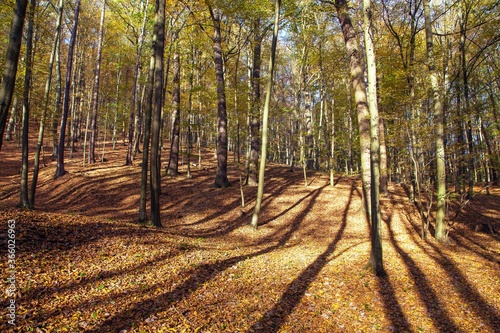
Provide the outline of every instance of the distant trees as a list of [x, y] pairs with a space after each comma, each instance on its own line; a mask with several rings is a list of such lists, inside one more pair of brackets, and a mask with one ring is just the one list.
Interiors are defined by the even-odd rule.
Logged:
[[[35, 193], [38, 176], [47, 144], [57, 161], [56, 176], [64, 175], [65, 150], [74, 161], [85, 154], [84, 163], [102, 160], [91, 155], [106, 144], [111, 129], [114, 149], [118, 142], [127, 147], [123, 157], [126, 165], [133, 165], [134, 156], [142, 152], [140, 220], [146, 220], [146, 199], [154, 191], [155, 223], [159, 224], [159, 199], [162, 162], [168, 163], [167, 174], [177, 175], [187, 154], [190, 163], [195, 147], [198, 167], [203, 163], [204, 146], [215, 150], [217, 163], [214, 185], [223, 188], [230, 185], [231, 153], [239, 168], [246, 163], [247, 185], [257, 185], [258, 161], [289, 164], [292, 171], [300, 164], [306, 177], [309, 169], [329, 172], [332, 187], [338, 174], [361, 174], [366, 217], [373, 223], [377, 213], [376, 164], [380, 165], [380, 191], [385, 192], [389, 181], [402, 183], [420, 213], [422, 237], [426, 236], [430, 223], [435, 223], [436, 238], [440, 240], [448, 233], [446, 222], [447, 203], [452, 189], [473, 199], [478, 187], [498, 183], [500, 164], [498, 137], [500, 132], [498, 47], [500, 42], [496, 23], [500, 14], [499, 3], [488, 1], [402, 1], [386, 0], [371, 3], [372, 28], [376, 35], [370, 48], [370, 32], [361, 38], [361, 1], [336, 0], [283, 2], [280, 23], [280, 35], [273, 72], [274, 88], [269, 103], [268, 149], [265, 155], [260, 150], [263, 131], [263, 95], [271, 76], [268, 66], [271, 53], [272, 1], [245, 1], [207, 0], [166, 2], [164, 25], [155, 27], [158, 39], [163, 32], [164, 52], [156, 49], [154, 13], [160, 2], [107, 0], [94, 2], [40, 2], [34, 23], [35, 41], [33, 47], [32, 78], [28, 91], [31, 135], [37, 132], [38, 136], [31, 194]], [[14, 97], [24, 104], [21, 83], [27, 71], [27, 61], [18, 62], [21, 42], [26, 42], [27, 34], [23, 29], [27, 1], [12, 1], [0, 3], [0, 32], [10, 37], [0, 40], [0, 50], [6, 50], [7, 60], [0, 62], [0, 70], [4, 73], [0, 95], [0, 148], [4, 138], [12, 140], [14, 131], [19, 136], [22, 120], [18, 112], [10, 111]], [[377, 78], [371, 77], [368, 50], [377, 54]], [[150, 55], [143, 48], [156, 50], [151, 74], [149, 70]], [[375, 128], [374, 100], [378, 107], [379, 127]], [[365, 85], [375, 84], [377, 98], [369, 98], [374, 88]], [[45, 131], [51, 137], [44, 145]], [[101, 60], [97, 68], [95, 51]], [[161, 56], [165, 65], [159, 68]], [[376, 136], [381, 146], [376, 149]]]

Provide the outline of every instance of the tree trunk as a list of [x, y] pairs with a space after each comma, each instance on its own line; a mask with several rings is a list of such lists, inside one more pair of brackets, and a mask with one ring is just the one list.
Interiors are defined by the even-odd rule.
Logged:
[[27, 0], [17, 0], [13, 16], [9, 38], [9, 43], [7, 47], [6, 59], [0, 92], [0, 151], [2, 147], [4, 132], [8, 116], [8, 112], [11, 104], [16, 79], [17, 67], [20, 52], [25, 15], [26, 15]]
[[382, 276], [386, 275], [383, 265], [381, 230], [381, 217], [379, 196], [380, 184], [380, 156], [379, 133], [379, 122], [377, 94], [377, 83], [376, 64], [373, 40], [371, 0], [363, 0], [364, 34], [364, 38], [367, 62], [368, 82], [368, 95], [370, 115], [371, 137], [370, 153], [371, 177], [371, 250], [369, 262], [371, 269], [375, 272], [377, 276]]
[[115, 106], [113, 124], [113, 131], [112, 140], [113, 150], [117, 149], [116, 148], [117, 138], [117, 129], [118, 113], [120, 102], [120, 85], [121, 81], [122, 71], [120, 68], [117, 72], [117, 78], [115, 94]]
[[258, 221], [264, 189], [264, 181], [266, 161], [268, 136], [267, 134], [268, 130], [268, 121], [270, 102], [272, 91], [273, 78], [274, 72], [275, 58], [279, 25], [279, 15], [281, 3], [281, 0], [275, 0], [275, 10], [274, 27], [269, 65], [269, 74], [270, 76], [266, 86], [266, 96], [264, 106], [263, 115], [262, 138], [261, 157], [259, 171], [258, 190], [251, 225], [256, 230], [258, 226]]
[[13, 140], [12, 135], [14, 130], [15, 130], [16, 125], [16, 121], [17, 115], [16, 117], [17, 109], [17, 97], [14, 97], [14, 101], [12, 105], [11, 115], [10, 115], [6, 133], [5, 138], [6, 141], [10, 141]]
[[139, 221], [142, 222], [146, 221], [147, 217], [146, 209], [147, 193], [148, 157], [149, 159], [149, 148], [151, 133], [152, 104], [153, 102], [153, 88], [155, 64], [155, 57], [153, 53], [150, 59], [150, 65], [147, 78], [146, 95], [144, 104], [145, 122], [143, 146], [141, 181], [140, 193], [139, 216]]
[[62, 87], [61, 62], [61, 37], [58, 42], [55, 58], [56, 72], [56, 84], [55, 91], [56, 89], [56, 94], [53, 111], [51, 115], [51, 128], [52, 150], [52, 158], [57, 158], [58, 146], [58, 137], [57, 133], [58, 127], [58, 123], [61, 116], [62, 104], [62, 94], [63, 96]]
[[436, 147], [436, 175], [438, 192], [437, 197], [436, 220], [435, 237], [438, 242], [446, 242], [445, 208], [446, 190], [445, 158], [443, 117], [442, 106], [438, 83], [438, 74], [435, 68], [435, 62], [433, 44], [433, 35], [432, 31], [429, 0], [424, 0], [424, 9], [425, 27], [427, 51], [427, 61], [429, 73], [429, 78], [431, 85], [436, 131], [435, 145]]
[[161, 118], [163, 103], [164, 61], [165, 35], [165, 0], [156, 0], [156, 10], [154, 30], [154, 54], [155, 58], [154, 83], [154, 108], [152, 114], [151, 143], [151, 153], [150, 157], [151, 169], [150, 176], [151, 198], [151, 216], [154, 227], [162, 227], [160, 214], [161, 175], [160, 140]]
[[100, 74], [102, 54], [102, 49], [104, 30], [104, 22], [106, 6], [106, 1], [103, 1], [98, 39], [96, 65], [93, 88], [92, 109], [91, 135], [89, 143], [89, 159], [88, 163], [91, 164], [95, 163], [95, 149], [97, 137], [97, 124], [99, 101], [99, 94]]
[[218, 127], [217, 150], [217, 168], [214, 186], [220, 188], [224, 188], [230, 186], [230, 183], [227, 177], [227, 151], [228, 147], [227, 130], [227, 116], [225, 90], [224, 72], [223, 63], [223, 58], [221, 42], [221, 31], [220, 22], [222, 17], [222, 13], [220, 9], [214, 9], [209, 5], [208, 5], [214, 26], [213, 48], [214, 52], [214, 62], [216, 74], [217, 93], [218, 103]]
[[34, 209], [35, 203], [35, 196], [38, 177], [39, 171], [40, 160], [40, 156], [43, 145], [43, 141], [46, 118], [48, 108], [52, 78], [53, 66], [56, 52], [58, 47], [60, 36], [61, 25], [63, 13], [64, 0], [59, 0], [59, 5], [58, 3], [57, 9], [59, 13], [57, 25], [56, 26], [53, 47], [50, 58], [48, 68], [48, 75], [45, 88], [44, 102], [44, 106], [42, 112], [40, 123], [39, 133], [35, 155], [34, 164], [34, 169], [31, 186], [30, 193], [30, 206]]
[[173, 76], [172, 107], [173, 111], [172, 116], [172, 132], [171, 139], [170, 156], [168, 165], [167, 170], [167, 174], [174, 177], [178, 176], [178, 162], [179, 158], [180, 136], [180, 67], [180, 58], [177, 46], [173, 56]]
[[66, 74], [65, 91], [63, 105], [63, 113], [61, 119], [61, 123], [59, 137], [58, 148], [57, 161], [56, 178], [65, 175], [64, 162], [64, 150], [66, 130], [66, 126], [69, 109], [69, 99], [71, 82], [71, 78], [73, 63], [73, 56], [76, 39], [80, 4], [80, 0], [76, 0], [73, 26], [69, 43], [68, 49], [68, 53]]
[[138, 89], [138, 85], [140, 74], [140, 66], [142, 50], [144, 40], [145, 36], [145, 30], [147, 19], [147, 10], [149, 1], [147, 0], [144, 9], [143, 24], [141, 29], [141, 33], [139, 37], [139, 41], [137, 50], [136, 59], [134, 70], [134, 76], [132, 88], [132, 95], [131, 100], [129, 120], [128, 135], [128, 146], [125, 165], [132, 165], [133, 157], [133, 152], [134, 125], [135, 114]]
[[370, 221], [370, 214], [371, 210], [370, 205], [371, 201], [370, 196], [371, 175], [370, 166], [370, 119], [366, 93], [366, 85], [364, 79], [364, 73], [361, 55], [359, 51], [356, 33], [352, 24], [348, 11], [347, 0], [337, 0], [335, 2], [339, 20], [342, 30], [347, 53], [350, 64], [350, 70], [352, 86], [354, 90], [354, 95], [358, 117], [358, 121], [360, 141], [361, 165], [361, 172], [363, 187], [364, 207], [367, 220]]
[[261, 51], [262, 41], [263, 37], [260, 31], [260, 19], [256, 19], [254, 22], [253, 58], [253, 67], [251, 80], [252, 94], [251, 100], [250, 131], [250, 150], [248, 170], [247, 183], [250, 186], [257, 186], [257, 168], [260, 152], [260, 112], [260, 89]]
[[28, 157], [29, 135], [29, 123], [30, 107], [29, 102], [32, 71], [33, 49], [33, 25], [35, 6], [35, 0], [30, 0], [28, 11], [28, 26], [26, 40], [26, 57], [25, 63], [26, 69], [24, 78], [23, 97], [22, 101], [23, 111], [22, 142], [22, 160], [20, 190], [20, 206], [24, 208], [30, 208], [30, 204], [28, 194]]
[[384, 119], [381, 117], [379, 117], [379, 130], [380, 152], [380, 194], [384, 194], [388, 192], [388, 177], [387, 156], [387, 148], [385, 138], [385, 132]]

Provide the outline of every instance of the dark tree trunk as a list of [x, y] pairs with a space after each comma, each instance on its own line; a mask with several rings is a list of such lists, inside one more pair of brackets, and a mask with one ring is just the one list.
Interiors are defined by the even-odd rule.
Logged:
[[172, 128], [171, 143], [170, 156], [167, 170], [167, 174], [174, 177], [178, 176], [179, 145], [180, 147], [180, 58], [178, 50], [176, 48], [173, 58], [173, 81], [172, 104], [173, 111], [172, 118]]
[[72, 30], [71, 37], [69, 43], [67, 65], [65, 88], [64, 98], [63, 105], [63, 112], [61, 120], [61, 124], [60, 128], [59, 137], [57, 160], [56, 178], [65, 175], [64, 162], [64, 148], [66, 131], [66, 127], [67, 119], [69, 111], [69, 106], [71, 81], [73, 62], [73, 56], [76, 39], [80, 4], [80, 0], [76, 0], [74, 18], [74, 22]]
[[248, 169], [247, 184], [250, 186], [255, 186], [258, 184], [257, 175], [258, 163], [260, 152], [260, 94], [260, 81], [261, 59], [261, 46], [263, 37], [260, 30], [260, 19], [256, 19], [254, 25], [253, 56], [253, 68], [251, 81], [252, 89], [251, 109], [250, 126], [250, 134], [251, 138], [250, 143], [250, 155]]
[[97, 137], [97, 124], [99, 101], [99, 94], [100, 74], [102, 53], [102, 49], [104, 29], [104, 22], [106, 5], [106, 1], [103, 1], [102, 9], [101, 14], [97, 54], [96, 65], [93, 89], [92, 102], [92, 114], [91, 135], [89, 145], [89, 158], [88, 163], [91, 164], [95, 163], [95, 149]]
[[143, 146], [142, 168], [141, 177], [140, 198], [139, 217], [139, 221], [142, 222], [146, 221], [147, 217], [146, 208], [147, 186], [148, 164], [151, 127], [151, 120], [153, 96], [153, 88], [155, 64], [155, 56], [152, 54], [148, 73], [146, 91], [146, 95], [144, 103], [145, 122]]
[[20, 52], [25, 15], [26, 15], [27, 0], [17, 0], [14, 12], [9, 39], [9, 43], [7, 49], [5, 66], [2, 80], [2, 84], [0, 88], [0, 151], [2, 146], [5, 128], [8, 116], [8, 111], [11, 104], [16, 79], [17, 67]]
[[227, 125], [227, 116], [225, 90], [225, 86], [223, 64], [223, 59], [221, 43], [221, 31], [220, 22], [222, 14], [219, 9], [213, 9], [209, 6], [210, 12], [214, 26], [213, 48], [214, 52], [214, 62], [216, 73], [217, 92], [218, 102], [218, 129], [217, 152], [217, 168], [215, 182], [215, 187], [222, 188], [230, 186], [230, 183], [227, 177], [227, 152], [228, 148]]
[[35, 6], [35, 0], [30, 0], [28, 12], [28, 28], [26, 40], [26, 60], [25, 62], [26, 68], [24, 80], [23, 95], [22, 103], [23, 109], [22, 143], [22, 159], [20, 197], [20, 206], [24, 208], [30, 208], [28, 193], [28, 157], [29, 135], [29, 120], [30, 110], [29, 99], [31, 82], [33, 49], [33, 25]]
[[139, 37], [139, 41], [137, 50], [136, 59], [134, 70], [134, 76], [132, 88], [132, 94], [131, 101], [129, 118], [128, 135], [128, 146], [125, 165], [132, 165], [133, 157], [133, 148], [134, 128], [134, 123], [136, 107], [136, 102], [139, 89], [138, 90], [138, 85], [140, 74], [140, 66], [143, 43], [145, 35], [145, 27], [147, 20], [147, 9], [149, 1], [146, 1], [146, 4], [144, 12], [143, 23], [141, 30], [141, 34]]
[[151, 214], [153, 226], [161, 227], [160, 210], [161, 178], [160, 169], [161, 171], [160, 146], [161, 117], [163, 102], [164, 55], [165, 41], [165, 0], [156, 0], [156, 15], [154, 29], [154, 39], [153, 43], [154, 47], [155, 64], [154, 77], [154, 107], [152, 115], [151, 142], [151, 153], [150, 157], [151, 169], [150, 175], [151, 197]]
[[41, 149], [42, 151], [44, 133], [46, 118], [48, 107], [52, 79], [53, 65], [59, 42], [64, 3], [63, 0], [59, 0], [59, 3], [57, 9], [59, 12], [58, 20], [55, 32], [54, 42], [53, 47], [50, 58], [48, 68], [48, 75], [45, 89], [44, 104], [40, 125], [39, 133], [35, 155], [34, 165], [34, 169], [31, 187], [30, 192], [30, 206], [33, 207], [35, 206], [35, 196], [38, 177], [39, 171], [40, 159]]

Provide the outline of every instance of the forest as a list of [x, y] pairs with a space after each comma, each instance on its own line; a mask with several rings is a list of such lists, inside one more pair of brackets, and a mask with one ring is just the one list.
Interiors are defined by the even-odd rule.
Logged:
[[3, 296], [0, 300], [0, 331], [11, 332], [500, 332], [500, 0], [262, 0], [256, 1], [230, 0], [2, 0], [0, 7], [0, 200]]

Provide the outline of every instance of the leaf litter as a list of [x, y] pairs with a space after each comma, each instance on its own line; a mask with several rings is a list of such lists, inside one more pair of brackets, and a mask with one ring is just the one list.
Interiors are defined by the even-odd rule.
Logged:
[[[241, 208], [237, 169], [230, 165], [229, 176], [234, 186], [227, 189], [214, 189], [210, 156], [205, 161], [205, 168], [192, 169], [192, 179], [162, 177], [162, 229], [137, 223], [139, 166], [122, 167], [120, 151], [109, 153], [108, 162], [84, 169], [75, 162], [68, 165], [68, 174], [57, 180], [52, 179], [54, 162], [41, 170], [36, 211], [14, 209], [17, 199], [18, 165], [12, 160], [2, 169], [0, 214], [4, 227], [9, 219], [16, 219], [16, 327], [9, 326], [6, 309], [9, 299], [4, 291], [1, 301], [0, 331], [8, 332], [338, 332], [500, 332], [500, 312], [500, 190], [490, 189], [491, 195], [479, 194], [455, 219], [450, 234], [450, 244], [440, 245], [432, 239], [420, 240], [420, 221], [414, 206], [408, 202], [400, 185], [392, 184], [388, 195], [382, 198], [384, 263], [388, 277], [378, 278], [365, 268], [369, 257], [369, 227], [363, 216], [360, 180], [355, 177], [340, 177], [334, 188], [329, 187], [327, 174], [309, 172], [310, 185], [305, 188], [301, 172], [289, 172], [287, 166], [270, 165], [266, 174], [266, 191], [258, 231], [249, 228], [256, 188], [244, 187], [246, 207]], [[487, 223], [497, 230], [496, 234], [474, 231], [477, 223]], [[7, 249], [6, 226], [1, 235], [2, 248]], [[7, 268], [6, 251], [0, 263], [3, 273]]]

